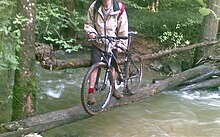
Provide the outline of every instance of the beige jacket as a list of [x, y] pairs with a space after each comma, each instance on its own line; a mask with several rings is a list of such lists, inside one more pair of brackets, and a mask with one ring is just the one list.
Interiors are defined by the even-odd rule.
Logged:
[[[115, 11], [113, 10], [113, 6], [112, 6], [107, 17], [106, 22], [106, 35], [109, 36], [128, 36], [128, 21], [126, 11], [124, 10], [123, 14], [119, 17], [118, 17], [120, 12], [121, 12], [119, 8], [119, 10]], [[104, 16], [102, 10], [102, 4], [97, 11], [93, 11], [95, 10], [94, 5], [95, 7], [95, 2], [93, 2], [90, 6], [88, 11], [87, 18], [84, 25], [84, 29], [88, 34], [92, 32], [93, 32], [100, 36], [104, 36]], [[96, 41], [95, 45], [101, 49], [104, 49], [104, 40]], [[120, 40], [120, 42], [116, 43], [120, 46], [123, 46], [125, 49], [127, 46], [128, 40]], [[119, 2], [119, 6], [121, 9], [122, 5], [121, 2], [120, 4]], [[95, 18], [94, 17], [94, 12], [95, 12]], [[94, 18], [95, 20], [95, 22], [94, 23]]]

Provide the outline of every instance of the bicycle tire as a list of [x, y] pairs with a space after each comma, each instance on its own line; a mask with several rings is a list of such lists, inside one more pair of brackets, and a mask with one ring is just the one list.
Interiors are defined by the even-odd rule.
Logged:
[[127, 68], [128, 66], [127, 71], [128, 71], [127, 73], [128, 79], [126, 81], [127, 88], [127, 92], [128, 92], [132, 95], [133, 95], [137, 92], [141, 85], [143, 74], [143, 64], [142, 60], [140, 56], [136, 54], [134, 54], [131, 58], [130, 63], [129, 61]]
[[[103, 79], [104, 79], [107, 67], [107, 64], [102, 62], [100, 62], [91, 66], [91, 68], [89, 69], [84, 77], [82, 84], [81, 91], [81, 102], [83, 107], [89, 115], [97, 115], [102, 112], [106, 109], [111, 99], [112, 95], [112, 74], [110, 70], [109, 72], [109, 76], [107, 76], [107, 84], [105, 88], [106, 89], [101, 89], [101, 86], [105, 86], [103, 84]], [[100, 74], [96, 74], [99, 75], [97, 79], [95, 80], [99, 83], [96, 83], [96, 86], [94, 94], [96, 99], [96, 103], [92, 105], [89, 105], [88, 102], [88, 96], [89, 82], [89, 78], [91, 74], [94, 70], [100, 70]]]

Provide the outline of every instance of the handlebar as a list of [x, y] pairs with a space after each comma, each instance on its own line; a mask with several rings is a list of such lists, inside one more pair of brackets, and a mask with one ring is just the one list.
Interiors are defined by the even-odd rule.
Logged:
[[117, 41], [121, 39], [125, 39], [124, 40], [129, 38], [129, 36], [137, 35], [139, 33], [136, 31], [130, 31], [129, 33], [128, 31], [128, 36], [96, 36], [95, 38], [91, 39], [88, 40], [90, 41], [94, 41], [98, 39], [103, 39], [101, 38], [108, 39], [110, 41], [116, 42]]
[[106, 39], [110, 41], [115, 42], [119, 41], [121, 39], [128, 39], [128, 37], [126, 36], [115, 36], [117, 37], [111, 36], [96, 36], [96, 37], [92, 39], [87, 39], [90, 41], [94, 41], [98, 39]]
[[109, 44], [111, 45], [110, 48], [116, 49], [114, 48], [119, 48], [123, 51], [125, 51], [124, 47], [119, 46], [116, 44], [112, 45], [112, 43], [117, 42], [118, 42], [122, 39], [124, 40], [128, 39], [128, 48], [130, 47], [130, 43], [129, 41], [130, 41], [132, 36], [135, 35], [139, 34], [138, 33], [137, 31], [130, 31], [129, 33], [128, 31], [128, 36], [98, 36], [98, 35], [94, 38], [92, 39], [88, 39], [88, 41], [94, 41], [102, 39], [108, 40], [108, 46]]

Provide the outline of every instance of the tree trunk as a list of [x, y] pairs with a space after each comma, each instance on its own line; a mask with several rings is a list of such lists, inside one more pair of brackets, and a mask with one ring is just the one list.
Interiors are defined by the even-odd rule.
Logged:
[[12, 120], [20, 119], [29, 115], [36, 111], [36, 94], [38, 89], [37, 86], [37, 80], [35, 74], [35, 45], [34, 47], [35, 40], [34, 36], [35, 20], [35, 0], [20, 0], [18, 4], [19, 10], [21, 15], [25, 17], [28, 20], [23, 24], [21, 26], [21, 38], [22, 44], [20, 45], [20, 49], [16, 53], [19, 58], [19, 67], [20, 68], [15, 71], [15, 81], [13, 95], [13, 100], [12, 105], [13, 111], [12, 116]]
[[158, 10], [159, 4], [159, 0], [150, 0], [148, 6], [149, 10], [153, 12], [157, 12]]
[[[219, 19], [216, 18], [219, 17], [220, 13], [220, 8], [218, 7], [220, 4], [220, 0], [208, 0], [207, 2], [208, 8], [209, 8], [215, 13], [211, 13], [203, 18], [202, 27], [201, 37], [201, 41], [211, 41], [216, 39], [218, 30]], [[196, 48], [194, 60], [194, 65], [198, 64], [198, 61], [202, 58], [206, 58], [214, 55], [215, 53], [215, 49], [216, 49], [213, 45], [212, 47], [208, 47]]]
[[[4, 124], [3, 127], [13, 132], [10, 132], [2, 134], [2, 137], [16, 135], [18, 136], [24, 133], [37, 132], [42, 132], [47, 130], [61, 125], [79, 121], [80, 120], [91, 117], [82, 109], [81, 105], [75, 107], [63, 110], [60, 110], [44, 114], [31, 117], [28, 117], [19, 121], [16, 121]], [[213, 71], [217, 71], [219, 68], [213, 65], [207, 64], [208, 65], [203, 65], [183, 72], [173, 77], [168, 78], [159, 82], [146, 87], [142, 87], [135, 95], [130, 96], [126, 96], [123, 98], [119, 100], [112, 100], [108, 108], [106, 111], [110, 110], [115, 107], [118, 106], [126, 105], [133, 102], [137, 101], [158, 93], [165, 90], [171, 89], [190, 79], [209, 73]], [[18, 131], [17, 131], [18, 127], [19, 128], [24, 130]]]
[[[66, 8], [68, 11], [66, 13], [66, 18], [69, 20], [71, 20], [71, 15], [74, 9], [74, 5], [75, 7], [74, 2], [73, 0], [62, 0], [62, 6]], [[67, 36], [65, 37], [70, 38], [77, 36], [76, 35], [76, 33], [73, 28], [69, 25], [68, 24], [68, 27], [65, 31], [67, 32]]]

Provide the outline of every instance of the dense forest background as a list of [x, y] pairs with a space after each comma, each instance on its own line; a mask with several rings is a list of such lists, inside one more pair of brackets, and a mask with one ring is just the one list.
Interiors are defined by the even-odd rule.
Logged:
[[[19, 119], [23, 117], [31, 115], [36, 110], [35, 106], [36, 102], [37, 82], [35, 74], [34, 65], [36, 62], [34, 52], [34, 43], [37, 42], [51, 44], [56, 48], [72, 54], [74, 54], [85, 47], [84, 46], [81, 41], [86, 41], [86, 36], [83, 30], [83, 25], [87, 12], [88, 7], [94, 1], [88, 0], [18, 0], [1, 0], [0, 5], [0, 61], [0, 76], [2, 80], [1, 87], [5, 87], [2, 95], [0, 95], [5, 97], [0, 101], [0, 105], [8, 107], [12, 100], [13, 113], [12, 120]], [[175, 48], [201, 42], [202, 40], [204, 17], [208, 16], [212, 10], [209, 10], [209, 2], [201, 0], [165, 0], [161, 1], [143, 0], [124, 0], [129, 20], [129, 30], [139, 31], [139, 36], [159, 43], [161, 49], [168, 49]], [[182, 66], [184, 70], [192, 67], [195, 63], [195, 50], [189, 51], [183, 55], [177, 54], [167, 57], [163, 60], [165, 63], [176, 62]], [[0, 119], [0, 123], [4, 123], [5, 121]], [[217, 34], [217, 37], [213, 37], [209, 39], [219, 38]], [[213, 28], [218, 32], [218, 27]], [[212, 2], [220, 3], [216, 0]], [[21, 100], [25, 101], [22, 104]]]
[[[132, 1], [126, 0], [125, 2], [129, 20], [129, 29], [137, 31], [144, 37], [163, 42], [164, 46], [178, 45], [189, 42], [194, 43], [200, 40], [201, 25], [203, 16], [199, 12], [199, 8], [203, 7], [198, 1], [190, 0], [164, 0], [159, 3], [158, 10], [154, 12], [150, 10], [151, 0], [138, 0]], [[58, 48], [62, 48], [68, 52], [77, 51], [83, 47], [83, 46], [77, 43], [84, 38], [82, 34], [84, 20], [87, 13], [87, 10], [92, 1], [88, 0], [58, 0], [52, 1], [48, 0], [46, 1], [38, 0], [36, 3], [36, 20], [35, 39], [39, 42], [51, 43]], [[25, 22], [25, 18], [20, 15], [17, 7], [18, 3], [14, 0], [4, 0], [0, 2], [1, 18], [0, 32], [1, 38], [0, 48], [1, 54], [1, 62], [0, 71], [9, 68], [15, 69], [18, 63], [14, 54], [14, 50], [18, 49], [21, 35], [19, 31], [19, 25]]]
[[[158, 11], [154, 11], [150, 10], [151, 0], [146, 0], [142, 1], [138, 0], [132, 1], [126, 0], [124, 1], [127, 10], [129, 21], [129, 29], [137, 31], [144, 37], [162, 42], [164, 46], [177, 46], [186, 43], [194, 43], [200, 41], [201, 25], [203, 16], [199, 13], [199, 9], [203, 6], [198, 1], [190, 0], [162, 0], [158, 5]], [[78, 44], [84, 38], [82, 34], [83, 25], [87, 10], [92, 1], [86, 0], [66, 0], [44, 1], [38, 0], [36, 3], [36, 18], [35, 41], [49, 43], [51, 43], [58, 48], [62, 48], [68, 52], [77, 51], [83, 47], [82, 45]], [[9, 67], [15, 69], [18, 63], [14, 54], [14, 50], [19, 48], [20, 39], [21, 35], [19, 31], [19, 25], [25, 22], [25, 18], [20, 15], [19, 14], [17, 6], [18, 5], [17, 1], [10, 0], [6, 1], [2, 0], [0, 4], [1, 6], [1, 19], [2, 21], [0, 26], [1, 42], [0, 49], [1, 53], [1, 63], [0, 70], [6, 69]]]

